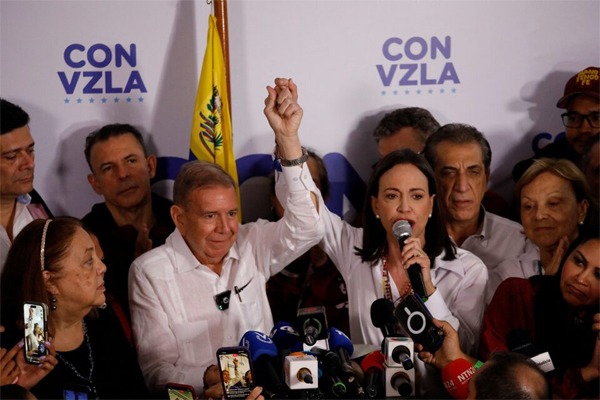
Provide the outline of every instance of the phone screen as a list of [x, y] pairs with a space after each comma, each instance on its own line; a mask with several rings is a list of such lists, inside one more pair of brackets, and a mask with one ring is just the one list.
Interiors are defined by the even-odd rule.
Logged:
[[27, 362], [38, 364], [40, 363], [39, 357], [48, 354], [44, 344], [47, 340], [47, 308], [45, 304], [36, 302], [25, 302], [23, 307], [24, 329], [24, 351]]
[[167, 384], [167, 389], [169, 400], [196, 400], [195, 392], [192, 386]]
[[230, 348], [221, 348], [217, 351], [218, 363], [219, 368], [224, 391], [224, 395], [226, 399], [245, 399], [255, 386], [254, 384], [250, 358], [247, 348], [243, 347], [234, 347]]

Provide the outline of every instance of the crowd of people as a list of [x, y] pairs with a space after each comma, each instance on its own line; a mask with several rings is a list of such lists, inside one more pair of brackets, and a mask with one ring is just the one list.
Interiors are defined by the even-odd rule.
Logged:
[[[205, 398], [220, 398], [232, 378], [215, 365], [217, 348], [237, 345], [246, 331], [270, 332], [275, 322], [293, 320], [301, 307], [325, 306], [330, 323], [357, 343], [381, 346], [384, 334], [371, 320], [371, 305], [382, 297], [395, 304], [417, 290], [407, 268], [416, 264], [422, 277], [422, 301], [446, 336], [440, 349], [431, 354], [416, 343], [416, 398], [447, 398], [449, 394], [439, 372], [457, 359], [465, 359], [478, 370], [469, 385], [470, 398], [597, 398], [600, 394], [600, 249], [598, 204], [600, 112], [599, 68], [588, 67], [566, 82], [564, 95], [557, 103], [567, 133], [534, 157], [514, 165], [514, 199], [511, 203], [488, 189], [493, 151], [485, 135], [473, 126], [456, 123], [441, 126], [429, 111], [414, 106], [387, 113], [373, 133], [380, 157], [370, 174], [360, 221], [349, 224], [327, 208], [328, 182], [326, 167], [316, 152], [302, 147], [298, 133], [303, 115], [296, 83], [279, 77], [267, 90], [264, 113], [274, 133], [279, 168], [272, 176], [273, 217], [239, 224], [238, 183], [218, 165], [203, 161], [185, 163], [175, 179], [172, 201], [152, 193], [150, 182], [156, 171], [156, 157], [147, 152], [142, 133], [130, 124], [109, 124], [87, 135], [84, 153], [90, 169], [88, 180], [93, 190], [105, 199], [80, 220], [69, 216], [54, 216], [33, 187], [35, 153], [28, 113], [6, 99], [1, 99], [0, 172], [0, 290], [1, 306], [0, 395], [4, 398], [77, 398], [165, 398], [167, 383], [188, 384]], [[47, 337], [23, 313], [24, 301], [47, 304]], [[36, 365], [26, 362], [23, 346], [32, 341], [46, 349]], [[527, 358], [547, 351], [555, 369], [544, 373]], [[408, 221], [412, 234], [400, 244], [394, 226], [401, 220]], [[262, 398], [260, 387], [247, 398]], [[515, 331], [524, 343], [514, 343]]]

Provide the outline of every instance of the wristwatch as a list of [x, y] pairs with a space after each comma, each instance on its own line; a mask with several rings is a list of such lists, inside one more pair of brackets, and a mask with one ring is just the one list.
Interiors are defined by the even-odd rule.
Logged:
[[298, 158], [291, 160], [290, 160], [279, 158], [279, 163], [280, 161], [281, 166], [287, 167], [296, 166], [300, 165], [306, 162], [309, 156], [307, 151], [303, 146], [302, 148], [302, 154], [303, 155]]

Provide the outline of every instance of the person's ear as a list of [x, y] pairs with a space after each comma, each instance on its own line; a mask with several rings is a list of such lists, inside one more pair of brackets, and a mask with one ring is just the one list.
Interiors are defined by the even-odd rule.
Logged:
[[171, 217], [176, 227], [180, 232], [184, 237], [185, 235], [186, 222], [185, 219], [185, 211], [181, 206], [177, 205], [173, 204], [175, 205], [172, 205], [170, 211]]
[[147, 160], [149, 175], [151, 179], [155, 177], [156, 173], [157, 161], [157, 159], [155, 155], [150, 155], [145, 159]]
[[93, 190], [99, 195], [103, 195], [102, 191], [98, 181], [93, 173], [89, 173], [87, 177], [89, 183]]
[[578, 208], [578, 223], [583, 224], [586, 218], [589, 205], [588, 201], [585, 199], [579, 203]]
[[379, 219], [378, 201], [377, 197], [373, 196], [371, 196], [371, 205], [374, 215]]
[[54, 296], [58, 295], [59, 291], [55, 284], [54, 280], [50, 271], [44, 270], [42, 273], [44, 284], [46, 291]]

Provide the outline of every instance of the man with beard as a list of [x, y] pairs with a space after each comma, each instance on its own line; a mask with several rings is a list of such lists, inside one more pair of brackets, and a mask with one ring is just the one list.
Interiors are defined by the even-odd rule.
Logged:
[[35, 164], [34, 143], [29, 126], [29, 116], [21, 107], [1, 98], [0, 119], [0, 217], [1, 221], [0, 232], [0, 273], [4, 265], [8, 251], [14, 239], [24, 226], [35, 219], [51, 217], [51, 213], [37, 192], [33, 189], [34, 171]]
[[107, 266], [105, 284], [108, 294], [114, 296], [128, 318], [128, 274], [130, 265], [136, 257], [153, 248], [164, 244], [165, 240], [174, 229], [174, 225], [170, 215], [171, 202], [151, 192], [151, 179], [155, 176], [157, 161], [156, 157], [147, 153], [142, 135], [139, 130], [129, 124], [109, 124], [89, 134], [86, 139], [85, 154], [91, 172], [88, 176], [88, 181], [95, 192], [104, 197], [105, 202], [94, 205], [83, 221], [97, 236], [105, 256], [104, 262]]

